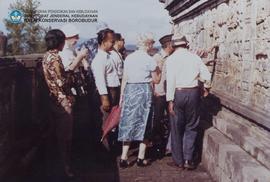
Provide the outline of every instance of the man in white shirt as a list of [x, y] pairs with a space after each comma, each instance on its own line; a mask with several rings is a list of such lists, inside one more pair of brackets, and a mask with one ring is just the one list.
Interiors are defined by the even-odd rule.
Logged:
[[63, 64], [65, 69], [65, 71], [69, 72], [73, 74], [74, 78], [76, 77], [77, 80], [74, 80], [73, 86], [71, 90], [74, 95], [77, 95], [86, 94], [86, 90], [83, 87], [83, 85], [78, 85], [78, 83], [82, 83], [84, 82], [82, 73], [80, 72], [79, 68], [81, 65], [83, 66], [85, 71], [87, 71], [89, 66], [88, 62], [87, 62], [86, 58], [88, 54], [88, 50], [86, 49], [81, 49], [81, 51], [75, 51], [75, 45], [76, 45], [79, 38], [79, 30], [72, 24], [66, 24], [66, 25], [61, 28], [61, 29], [65, 34], [66, 38], [65, 41], [65, 45], [62, 52], [59, 53], [62, 59]]
[[65, 34], [66, 38], [65, 45], [62, 52], [60, 52], [60, 55], [62, 59], [65, 70], [69, 70], [73, 71], [76, 70], [81, 63], [87, 68], [89, 66], [84, 58], [87, 56], [88, 52], [88, 50], [87, 49], [83, 49], [80, 51], [75, 52], [75, 44], [76, 46], [78, 39], [79, 41], [79, 30], [72, 24], [66, 24], [66, 25], [61, 28], [61, 29]]
[[172, 38], [173, 45], [175, 48], [175, 52], [167, 59], [166, 66], [167, 89], [166, 98], [169, 103], [168, 109], [170, 114], [172, 153], [173, 163], [168, 163], [168, 165], [180, 168], [194, 169], [193, 156], [195, 142], [197, 134], [197, 130], [199, 123], [199, 114], [200, 92], [198, 85], [198, 81], [204, 82], [209, 82], [211, 78], [211, 75], [207, 68], [199, 56], [188, 51], [187, 46], [187, 42], [186, 37], [176, 33]]
[[163, 148], [164, 140], [164, 126], [162, 126], [166, 123], [161, 123], [164, 121], [165, 111], [167, 107], [165, 86], [166, 84], [166, 68], [165, 64], [167, 59], [169, 55], [171, 55], [174, 50], [172, 46], [171, 37], [172, 39], [172, 34], [168, 34], [170, 35], [166, 35], [159, 39], [160, 45], [161, 43], [162, 49], [158, 53], [153, 56], [159, 68], [162, 72], [161, 79], [159, 84], [154, 84], [154, 99], [153, 97], [154, 108], [153, 139], [154, 145], [157, 152], [158, 157], [162, 157], [162, 153], [164, 153]]
[[123, 49], [124, 45], [124, 41], [120, 33], [115, 33], [115, 42], [114, 44], [113, 49], [114, 50], [110, 51], [111, 57], [115, 65], [118, 77], [119, 77], [120, 82], [120, 84], [122, 79], [123, 73], [123, 59], [121, 53], [120, 54], [119, 50]]
[[97, 38], [99, 46], [97, 54], [92, 62], [91, 66], [94, 76], [96, 85], [100, 96], [102, 108], [103, 111], [107, 112], [110, 110], [111, 106], [117, 105], [119, 101], [120, 88], [120, 84], [116, 69], [113, 61], [110, 55], [110, 51], [112, 50], [114, 43], [114, 31], [109, 29], [104, 29], [106, 30], [101, 30], [98, 34], [98, 38]]

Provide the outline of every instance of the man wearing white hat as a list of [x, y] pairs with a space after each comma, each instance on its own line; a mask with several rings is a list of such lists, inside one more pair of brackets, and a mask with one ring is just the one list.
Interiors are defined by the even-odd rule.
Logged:
[[85, 67], [87, 67], [86, 64], [88, 63], [86, 63], [84, 58], [87, 56], [89, 50], [85, 49], [76, 52], [75, 50], [75, 46], [79, 38], [79, 30], [72, 24], [65, 24], [61, 29], [64, 33], [66, 37], [65, 46], [63, 50], [60, 54], [61, 57], [63, 61], [63, 64], [65, 68], [65, 70], [69, 70], [73, 71], [77, 69], [81, 62], [82, 63], [83, 63]]
[[85, 71], [87, 71], [89, 66], [88, 61], [87, 63], [86, 58], [88, 54], [88, 50], [86, 49], [82, 49], [79, 51], [75, 51], [75, 46], [79, 38], [79, 30], [72, 24], [65, 24], [61, 29], [64, 33], [66, 37], [65, 41], [65, 45], [62, 52], [60, 52], [60, 56], [61, 56], [65, 71], [69, 72], [71, 76], [72, 75], [73, 79], [73, 83], [70, 83], [74, 86], [71, 89], [73, 94], [79, 96], [84, 95], [86, 94], [86, 90], [83, 86], [87, 84], [84, 84], [83, 73], [81, 73], [79, 67], [83, 66]]
[[175, 48], [175, 52], [167, 59], [166, 66], [167, 89], [166, 98], [169, 103], [168, 109], [170, 114], [171, 132], [171, 136], [172, 154], [173, 162], [167, 165], [181, 169], [187, 168], [188, 169], [194, 169], [193, 156], [195, 141], [197, 134], [197, 130], [199, 123], [199, 114], [200, 92], [198, 85], [199, 81], [205, 82], [210, 81], [211, 75], [207, 68], [199, 56], [188, 51], [188, 42], [185, 36], [175, 33], [172, 38], [173, 45]]

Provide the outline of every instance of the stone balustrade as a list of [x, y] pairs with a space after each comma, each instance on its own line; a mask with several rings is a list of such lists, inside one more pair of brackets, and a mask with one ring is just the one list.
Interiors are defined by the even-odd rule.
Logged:
[[0, 58], [0, 104], [0, 181], [5, 181], [5, 178], [13, 179], [10, 177], [15, 177], [21, 175], [30, 163], [33, 158], [36, 151], [46, 135], [46, 123], [48, 123], [48, 118], [46, 118], [46, 95], [40, 71], [40, 59], [43, 55], [28, 55], [26, 56], [5, 57]]

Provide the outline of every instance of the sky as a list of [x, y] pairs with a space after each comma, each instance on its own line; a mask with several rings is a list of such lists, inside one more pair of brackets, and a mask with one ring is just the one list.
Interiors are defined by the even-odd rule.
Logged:
[[[138, 33], [151, 32], [154, 34], [156, 40], [157, 40], [164, 35], [171, 33], [171, 29], [172, 27], [170, 23], [171, 18], [169, 16], [167, 10], [164, 9], [164, 4], [160, 3], [159, 0], [90, 0], [67, 0], [63, 1], [53, 0], [38, 0], [41, 4], [39, 9], [44, 10], [98, 10], [98, 21], [107, 23], [109, 27], [117, 32], [121, 33], [125, 39], [127, 44], [136, 44], [136, 36]], [[85, 39], [93, 37], [96, 35], [96, 31], [97, 23], [74, 23], [80, 32], [80, 37]], [[16, 0], [0, 0], [0, 31], [7, 33], [4, 26], [3, 19], [8, 17], [10, 11], [8, 6]], [[50, 25], [53, 28], [60, 28], [65, 24], [61, 23], [44, 23], [43, 26], [46, 27]]]

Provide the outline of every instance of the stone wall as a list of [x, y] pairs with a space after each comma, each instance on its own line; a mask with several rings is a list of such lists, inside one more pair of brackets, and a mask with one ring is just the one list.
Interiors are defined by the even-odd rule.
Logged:
[[[220, 101], [222, 106], [220, 111], [213, 113], [204, 113], [209, 115], [208, 119], [202, 118], [203, 122], [208, 121], [203, 140], [203, 147], [202, 162], [215, 181], [228, 182], [266, 182], [270, 181], [270, 113], [269, 114], [270, 106], [270, 0], [168, 0], [163, 2], [171, 17], [174, 24], [173, 32], [179, 31], [188, 37], [190, 44], [190, 49], [194, 51], [203, 49], [209, 51], [209, 55], [205, 58], [205, 62], [213, 61], [209, 69], [212, 73], [212, 82], [213, 86], [211, 91]], [[207, 110], [209, 107], [203, 105], [203, 110]], [[212, 103], [210, 107], [215, 107]]]
[[[265, 126], [270, 129], [270, 116], [268, 112], [270, 109], [270, 1], [266, 0], [232, 0], [228, 1], [212, 0], [201, 0], [194, 4], [194, 1], [189, 1], [178, 1], [168, 2], [166, 7], [169, 11], [175, 24], [174, 31], [179, 31], [186, 35], [190, 42], [191, 49], [210, 49], [216, 46], [206, 59], [216, 61], [213, 79], [213, 90], [223, 96], [230, 99], [239, 105], [248, 108], [249, 113], [248, 117]], [[242, 111], [242, 114], [246, 114], [246, 111]], [[179, 2], [172, 6], [174, 2]], [[241, 113], [240, 109], [236, 110]]]
[[12, 181], [13, 178], [18, 178], [26, 171], [28, 166], [33, 158], [33, 154], [37, 151], [38, 147], [43, 139], [48, 122], [48, 118], [45, 117], [46, 107], [48, 107], [45, 102], [46, 98], [44, 93], [43, 83], [41, 79], [38, 67], [36, 66], [39, 60], [37, 55], [31, 56], [18, 56], [15, 58], [0, 58], [0, 135], [0, 181]]
[[1, 30], [0, 33], [0, 56], [5, 56], [6, 54], [7, 42], [7, 38]]

